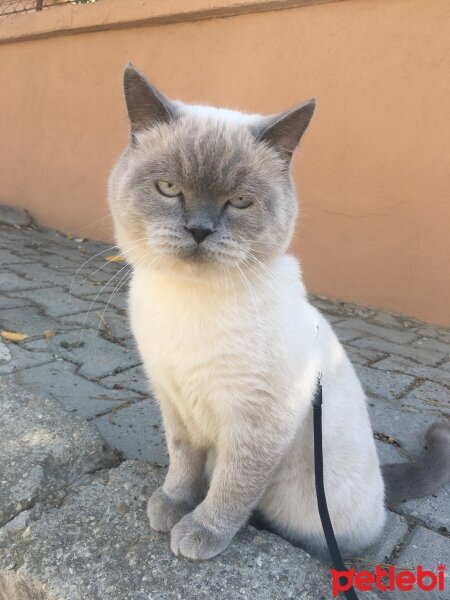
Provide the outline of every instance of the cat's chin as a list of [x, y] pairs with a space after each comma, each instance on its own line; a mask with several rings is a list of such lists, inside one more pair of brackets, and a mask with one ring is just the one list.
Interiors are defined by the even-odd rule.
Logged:
[[141, 263], [140, 268], [156, 271], [167, 274], [171, 277], [179, 277], [206, 282], [221, 281], [224, 275], [229, 267], [222, 261], [213, 256], [203, 252], [197, 252], [186, 254], [172, 254], [166, 253], [159, 255], [158, 259], [150, 261], [147, 265]]

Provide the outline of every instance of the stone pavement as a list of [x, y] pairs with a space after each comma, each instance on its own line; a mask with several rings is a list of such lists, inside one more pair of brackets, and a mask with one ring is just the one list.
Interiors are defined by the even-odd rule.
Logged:
[[[0, 436], [0, 457], [5, 446], [10, 453], [14, 438], [3, 434], [23, 430], [6, 408], [16, 402], [21, 424], [31, 420], [36, 408], [35, 393], [42, 398], [41, 425], [45, 426], [45, 406], [64, 406], [67, 419], [78, 419], [77, 426], [92, 441], [74, 440], [69, 434], [73, 423], [57, 424], [61, 408], [54, 409], [56, 435], [69, 436], [65, 443], [53, 439], [51, 448], [66, 447], [66, 453], [52, 449], [50, 464], [40, 443], [16, 444], [20, 468], [13, 483], [6, 484], [12, 458], [0, 463], [0, 483], [13, 492], [16, 502], [0, 494], [0, 515], [5, 514], [0, 532], [0, 600], [19, 598], [49, 598], [107, 600], [128, 600], [175, 598], [331, 598], [326, 571], [300, 550], [267, 533], [246, 528], [223, 556], [199, 565], [170, 556], [166, 537], [150, 532], [143, 511], [145, 499], [162, 476], [167, 457], [158, 409], [153, 401], [126, 320], [126, 288], [130, 268], [125, 263], [111, 261], [118, 251], [103, 244], [35, 227], [25, 215], [13, 211], [5, 217], [0, 206], [0, 330], [28, 336], [15, 342], [0, 337]], [[450, 331], [379, 311], [317, 297], [311, 298], [332, 324], [350, 356], [366, 390], [381, 462], [405, 460], [421, 452], [424, 431], [433, 420], [450, 418]], [[445, 486], [434, 497], [405, 503], [389, 514], [388, 525], [380, 543], [360, 559], [408, 567], [424, 564], [435, 570], [441, 561], [450, 569], [450, 486]], [[437, 591], [383, 594], [390, 598], [445, 598]], [[90, 443], [96, 456], [84, 458]], [[96, 430], [100, 432], [109, 449], [103, 448]], [[34, 432], [30, 440], [51, 435]], [[27, 453], [31, 447], [38, 453], [32, 460]], [[31, 477], [22, 461], [29, 460]], [[77, 460], [66, 458], [74, 453], [80, 456]]]

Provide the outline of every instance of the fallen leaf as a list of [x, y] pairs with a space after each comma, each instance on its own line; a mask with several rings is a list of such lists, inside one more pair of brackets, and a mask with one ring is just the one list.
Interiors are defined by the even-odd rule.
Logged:
[[43, 334], [46, 339], [48, 339], [54, 337], [56, 333], [55, 332], [54, 330], [45, 330]]
[[74, 241], [78, 243], [82, 243], [82, 242], [86, 241], [86, 238], [75, 238], [75, 240]]
[[125, 258], [123, 256], [119, 255], [109, 255], [104, 257], [105, 261], [110, 262], [124, 262], [125, 260]]
[[1, 331], [0, 336], [4, 339], [8, 341], [15, 342], [19, 342], [24, 340], [28, 338], [29, 336], [25, 334], [14, 332], [5, 331]]

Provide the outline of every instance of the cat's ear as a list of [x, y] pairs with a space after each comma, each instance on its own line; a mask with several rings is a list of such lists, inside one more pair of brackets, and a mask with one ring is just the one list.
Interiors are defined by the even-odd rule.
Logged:
[[158, 123], [170, 121], [173, 117], [173, 111], [170, 101], [163, 96], [158, 90], [151, 85], [130, 62], [125, 69], [124, 74], [124, 89], [126, 102], [131, 128], [132, 139], [136, 132], [150, 128]]
[[262, 118], [261, 122], [253, 128], [257, 140], [265, 142], [278, 151], [285, 160], [290, 161], [292, 155], [308, 126], [314, 112], [316, 103], [315, 99], [312, 99], [284, 113]]

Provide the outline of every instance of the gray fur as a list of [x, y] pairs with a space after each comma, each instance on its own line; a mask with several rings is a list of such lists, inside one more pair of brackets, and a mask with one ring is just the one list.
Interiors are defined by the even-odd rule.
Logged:
[[132, 135], [138, 131], [147, 129], [159, 122], [168, 122], [175, 116], [175, 110], [171, 103], [142, 76], [130, 63], [126, 68], [124, 74], [124, 90], [130, 121]]
[[284, 159], [290, 160], [301, 139], [309, 124], [314, 112], [316, 103], [315, 99], [312, 99], [284, 113], [266, 117], [258, 127], [254, 129], [257, 139], [266, 143], [277, 150]]
[[[180, 103], [168, 100], [146, 81], [130, 64], [125, 71], [125, 93], [132, 134], [132, 142], [116, 168], [118, 179], [123, 171], [128, 171], [126, 185], [130, 204], [117, 206], [118, 213], [122, 212], [124, 227], [132, 221], [138, 228], [144, 220], [154, 243], [162, 253], [169, 251], [185, 257], [194, 255], [198, 260], [207, 259], [233, 266], [237, 262], [245, 261], [248, 255], [279, 253], [280, 247], [286, 249], [290, 241], [297, 211], [296, 199], [286, 161], [285, 148], [293, 149], [294, 140], [300, 139], [312, 114], [313, 104], [309, 103], [285, 115], [290, 127], [284, 126], [284, 116], [252, 118], [248, 124], [236, 125], [211, 116], [200, 119]], [[183, 197], [179, 199], [163, 199], [153, 183], [159, 180], [175, 181], [183, 187]], [[196, 227], [214, 229], [214, 233], [199, 247], [184, 227]], [[253, 199], [252, 207], [244, 209], [230, 207], [228, 200], [243, 196]], [[293, 137], [291, 130], [296, 127], [297, 131]]]
[[450, 481], [450, 426], [443, 423], [435, 423], [428, 430], [426, 436], [427, 450], [415, 462], [388, 464], [382, 466], [382, 472], [386, 487], [386, 502], [388, 506], [394, 506], [405, 500], [428, 496], [435, 492], [439, 486]]

